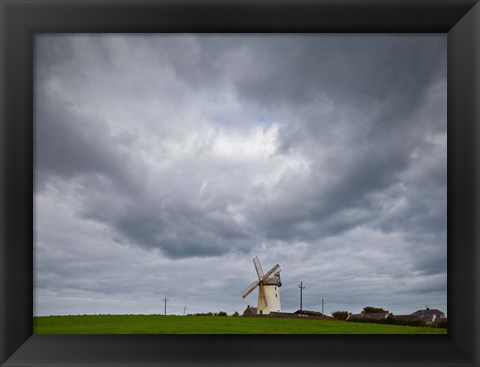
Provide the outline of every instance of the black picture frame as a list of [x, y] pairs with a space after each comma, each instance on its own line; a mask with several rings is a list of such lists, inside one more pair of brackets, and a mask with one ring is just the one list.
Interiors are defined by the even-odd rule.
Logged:
[[[0, 200], [0, 365], [5, 366], [68, 366], [155, 365], [218, 366], [222, 365], [249, 366], [291, 365], [296, 366], [352, 365], [419, 366], [480, 366], [479, 190], [480, 86], [480, 7], [477, 0], [295, 0], [231, 1], [179, 0], [175, 1], [133, 0], [108, 1], [42, 0], [0, 0], [1, 51]], [[32, 335], [33, 295], [33, 72], [33, 36], [43, 32], [121, 33], [180, 32], [283, 32], [321, 32], [416, 33], [421, 32], [446, 33], [448, 38], [448, 326], [448, 335], [273, 335], [207, 335]]]

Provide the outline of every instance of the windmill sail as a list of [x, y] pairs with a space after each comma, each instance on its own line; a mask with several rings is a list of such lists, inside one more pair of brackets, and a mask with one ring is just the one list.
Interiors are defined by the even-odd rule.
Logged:
[[260, 281], [253, 281], [248, 287], [243, 290], [241, 294], [242, 294], [242, 298], [245, 298], [258, 286], [259, 282]]
[[260, 262], [257, 256], [253, 259], [253, 262], [259, 279], [261, 279], [263, 276], [264, 275], [263, 270], [261, 266]]
[[281, 265], [277, 264], [271, 269], [262, 277], [261, 276], [260, 282], [264, 283], [266, 282], [275, 276], [275, 272], [276, 273], [278, 269], [279, 271], [280, 266]]

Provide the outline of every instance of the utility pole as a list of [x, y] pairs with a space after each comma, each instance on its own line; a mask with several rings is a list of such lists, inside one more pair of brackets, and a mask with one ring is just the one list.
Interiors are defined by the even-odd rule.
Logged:
[[168, 300], [165, 296], [164, 301], [164, 314], [166, 317], [166, 305]]
[[305, 286], [303, 286], [303, 282], [302, 280], [299, 286], [300, 290], [300, 310], [301, 312], [303, 308], [302, 307], [302, 303], [303, 299], [302, 290], [305, 289]]
[[324, 300], [322, 297], [322, 315], [324, 315]]

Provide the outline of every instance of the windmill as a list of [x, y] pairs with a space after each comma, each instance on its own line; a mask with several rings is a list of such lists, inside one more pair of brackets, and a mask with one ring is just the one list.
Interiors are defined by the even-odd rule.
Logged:
[[281, 287], [280, 272], [280, 266], [277, 264], [264, 274], [258, 257], [253, 258], [254, 265], [258, 278], [258, 279], [249, 285], [242, 293], [242, 297], [245, 298], [258, 287], [259, 291], [258, 296], [257, 314], [268, 314], [271, 312], [280, 312], [281, 310], [280, 304], [279, 287]]

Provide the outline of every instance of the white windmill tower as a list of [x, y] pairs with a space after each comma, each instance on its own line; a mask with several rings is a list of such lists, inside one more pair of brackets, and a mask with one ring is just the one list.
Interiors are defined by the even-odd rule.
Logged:
[[258, 279], [248, 286], [242, 293], [242, 297], [245, 298], [254, 290], [258, 287], [259, 291], [258, 296], [257, 314], [268, 314], [271, 312], [281, 312], [279, 289], [281, 287], [280, 272], [280, 268], [279, 264], [276, 265], [266, 273], [264, 275], [258, 256], [253, 259], [254, 266], [258, 276]]

